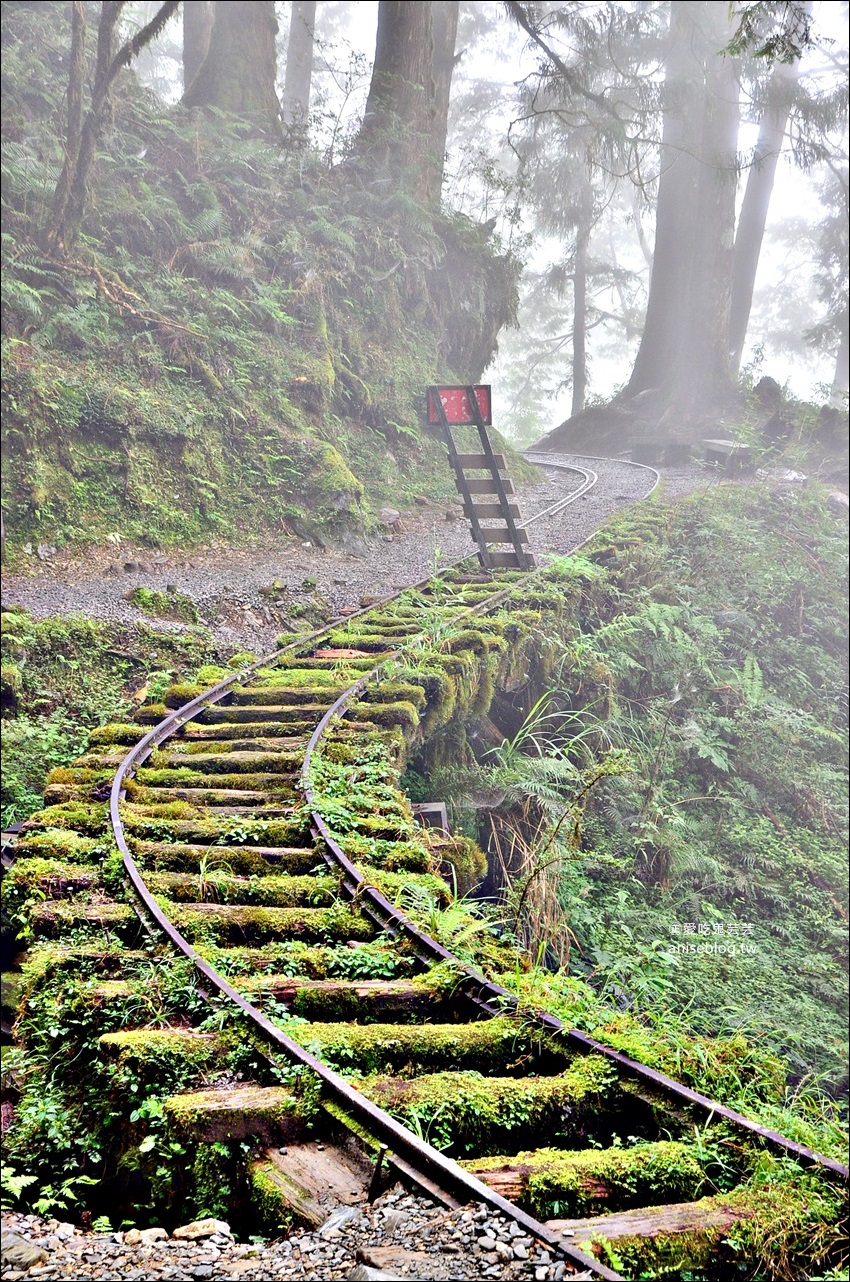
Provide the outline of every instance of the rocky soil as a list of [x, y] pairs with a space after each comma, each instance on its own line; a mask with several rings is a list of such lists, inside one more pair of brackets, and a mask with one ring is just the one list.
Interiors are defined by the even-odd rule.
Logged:
[[[438, 567], [471, 553], [472, 542], [459, 501], [439, 505], [423, 498], [406, 511], [385, 510], [388, 521], [380, 533], [359, 542], [353, 551], [321, 549], [292, 537], [263, 532], [250, 545], [234, 548], [217, 542], [190, 551], [156, 552], [127, 544], [109, 544], [80, 551], [56, 551], [44, 546], [20, 553], [3, 574], [3, 604], [23, 606], [36, 617], [81, 613], [93, 618], [128, 623], [152, 620], [128, 602], [127, 593], [138, 587], [182, 593], [196, 603], [200, 622], [211, 628], [223, 649], [265, 652], [273, 647], [275, 636], [289, 625], [313, 626], [429, 576]], [[553, 455], [552, 459], [597, 471], [599, 479], [595, 488], [553, 517], [534, 521], [530, 527], [531, 546], [539, 554], [568, 552], [613, 514], [648, 493], [654, 479], [652, 472], [622, 462]], [[517, 498], [524, 518], [530, 518], [579, 485], [577, 473], [542, 467], [540, 481], [521, 490]], [[698, 466], [663, 470], [663, 492], [670, 496], [716, 482], [716, 475]], [[187, 625], [156, 619], [158, 628], [179, 628]]]
[[303, 1232], [268, 1245], [255, 1238], [245, 1244], [234, 1239], [227, 1224], [212, 1219], [178, 1228], [170, 1236], [162, 1227], [103, 1234], [84, 1232], [71, 1224], [4, 1212], [1, 1282], [57, 1279], [192, 1282], [197, 1279], [360, 1279], [365, 1282], [393, 1279], [470, 1280], [494, 1278], [531, 1282], [589, 1279], [593, 1274], [575, 1269], [524, 1235], [519, 1226], [479, 1204], [449, 1212], [396, 1187], [367, 1208], [338, 1208], [316, 1232]]

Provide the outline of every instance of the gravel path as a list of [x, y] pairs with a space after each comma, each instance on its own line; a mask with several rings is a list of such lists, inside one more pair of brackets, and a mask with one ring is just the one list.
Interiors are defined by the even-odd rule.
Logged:
[[[134, 586], [162, 590], [170, 587], [192, 599], [221, 646], [263, 652], [273, 647], [274, 638], [286, 625], [289, 607], [308, 605], [317, 590], [329, 607], [331, 617], [359, 606], [364, 598], [383, 596], [428, 576], [435, 568], [470, 553], [473, 544], [458, 499], [447, 503], [418, 502], [384, 533], [363, 542], [358, 553], [322, 550], [289, 536], [259, 535], [250, 545], [233, 548], [218, 542], [189, 551], [159, 554], [131, 545], [93, 547], [82, 552], [58, 552], [41, 561], [36, 551], [23, 555], [3, 574], [3, 603], [20, 605], [37, 617], [81, 613], [95, 619], [126, 623], [145, 621], [168, 630], [186, 626], [148, 618], [125, 599]], [[594, 469], [600, 479], [593, 490], [553, 517], [534, 522], [530, 528], [531, 546], [538, 554], [568, 552], [616, 512], [646, 495], [654, 479], [650, 471], [621, 461], [554, 455], [551, 460]], [[527, 519], [579, 485], [577, 473], [545, 467], [538, 483], [523, 487], [516, 498]], [[674, 495], [713, 483], [714, 478], [702, 468], [662, 469], [664, 494]]]
[[318, 1231], [298, 1233], [272, 1244], [235, 1242], [227, 1225], [217, 1221], [198, 1222], [198, 1227], [208, 1226], [203, 1238], [174, 1238], [161, 1229], [102, 1234], [86, 1233], [72, 1225], [4, 1212], [2, 1282], [58, 1279], [193, 1282], [197, 1279], [247, 1279], [268, 1280], [302, 1278], [324, 1282], [337, 1279], [428, 1279], [432, 1282], [478, 1282], [489, 1277], [518, 1282], [579, 1282], [594, 1275], [555, 1258], [510, 1221], [478, 1203], [450, 1213], [398, 1187], [364, 1208], [338, 1208]]

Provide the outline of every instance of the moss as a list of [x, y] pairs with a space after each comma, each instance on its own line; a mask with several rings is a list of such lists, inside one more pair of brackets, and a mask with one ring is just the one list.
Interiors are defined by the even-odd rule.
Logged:
[[145, 880], [152, 893], [165, 895], [173, 902], [213, 901], [223, 904], [253, 904], [263, 906], [290, 908], [300, 905], [325, 906], [334, 903], [339, 891], [339, 879], [331, 876], [317, 876], [265, 875], [241, 878], [214, 868], [192, 874], [176, 872], [147, 873]]
[[243, 1136], [257, 1126], [262, 1129], [280, 1127], [299, 1115], [300, 1100], [289, 1091], [280, 1087], [257, 1088], [253, 1087], [232, 1087], [224, 1089], [189, 1092], [165, 1099], [163, 1108], [174, 1128], [185, 1135], [204, 1135], [211, 1127], [215, 1127], [215, 1139], [220, 1140], [234, 1133]]
[[360, 832], [347, 834], [339, 839], [343, 850], [354, 862], [371, 864], [376, 867], [394, 871], [409, 870], [413, 872], [426, 872], [431, 870], [433, 861], [429, 850], [418, 841], [389, 840], [368, 836]]
[[532, 1035], [510, 1019], [500, 1017], [461, 1025], [408, 1025], [375, 1023], [361, 1026], [317, 1023], [291, 1029], [290, 1034], [306, 1048], [314, 1050], [338, 1069], [357, 1068], [361, 1073], [394, 1072], [415, 1073], [442, 1068], [507, 1069], [520, 1063], [531, 1050]]
[[33, 906], [30, 911], [30, 928], [36, 936], [43, 938], [60, 938], [73, 931], [82, 936], [89, 935], [97, 937], [115, 935], [119, 941], [127, 942], [139, 940], [142, 930], [141, 923], [132, 908], [127, 905], [112, 903], [103, 903], [95, 905], [81, 905], [64, 901], [47, 901]]
[[265, 877], [283, 868], [289, 876], [303, 876], [322, 864], [321, 854], [312, 848], [287, 848], [277, 853], [273, 862], [261, 851], [248, 846], [221, 846], [215, 847], [169, 842], [146, 842], [134, 840], [134, 854], [144, 867], [156, 872], [188, 873], [198, 875], [202, 859], [208, 871], [233, 877]]
[[707, 1181], [702, 1162], [693, 1148], [675, 1141], [636, 1144], [633, 1148], [611, 1148], [603, 1150], [561, 1150], [545, 1148], [511, 1157], [488, 1157], [463, 1162], [467, 1170], [484, 1177], [508, 1168], [517, 1173], [521, 1188], [517, 1202], [539, 1218], [551, 1218], [555, 1204], [560, 1214], [573, 1217], [692, 1198], [706, 1186]]
[[470, 893], [487, 874], [487, 858], [476, 842], [463, 836], [452, 836], [446, 839], [441, 836], [431, 838], [431, 848], [435, 857], [440, 861], [441, 869], [449, 882], [453, 885], [455, 894], [462, 897]]
[[381, 726], [398, 726], [409, 732], [415, 731], [419, 724], [419, 716], [416, 706], [408, 701], [379, 703], [355, 702], [349, 705], [349, 712], [358, 719], [369, 721]]
[[36, 890], [43, 896], [62, 895], [71, 896], [80, 892], [90, 892], [100, 885], [100, 873], [91, 866], [80, 865], [44, 856], [19, 857], [3, 877], [2, 892], [4, 903], [22, 898]]
[[169, 687], [165, 692], [163, 699], [165, 706], [168, 710], [179, 708], [185, 704], [203, 694], [208, 687], [200, 684], [178, 683]]
[[622, 1105], [622, 1097], [611, 1089], [614, 1075], [609, 1065], [600, 1056], [590, 1056], [575, 1061], [561, 1074], [550, 1077], [486, 1077], [477, 1072], [435, 1073], [411, 1080], [383, 1077], [366, 1078], [357, 1083], [362, 1092], [407, 1125], [421, 1128], [431, 1143], [456, 1155], [497, 1153], [518, 1140], [544, 1142], [555, 1137], [585, 1138], [597, 1128], [604, 1135], [614, 1113]]
[[61, 828], [46, 828], [48, 829], [30, 831], [28, 835], [18, 840], [16, 844], [16, 853], [18, 858], [40, 857], [80, 864], [98, 863], [111, 847], [111, 839], [100, 839], [85, 836], [72, 830]]
[[138, 586], [127, 593], [127, 600], [138, 609], [149, 616], [176, 620], [191, 623], [197, 623], [199, 619], [198, 609], [193, 600], [184, 594], [173, 589], [165, 592]]
[[269, 939], [299, 939], [317, 941], [325, 939], [351, 939], [368, 940], [375, 934], [372, 924], [348, 911], [335, 908], [284, 908], [226, 905], [205, 903], [190, 907], [168, 903], [165, 908], [174, 924], [193, 939], [198, 938], [212, 942], [225, 940], [236, 943]]

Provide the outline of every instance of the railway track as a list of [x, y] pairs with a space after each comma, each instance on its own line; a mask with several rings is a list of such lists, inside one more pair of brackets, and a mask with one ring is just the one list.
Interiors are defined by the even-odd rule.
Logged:
[[[480, 869], [468, 842], [418, 825], [397, 783], [406, 761], [465, 718], [486, 711], [496, 687], [515, 688], [538, 663], [540, 614], [548, 631], [569, 626], [562, 587], [548, 572], [482, 574], [468, 561], [223, 677], [203, 690], [171, 689], [163, 707], [142, 706], [135, 724], [102, 727], [75, 766], [52, 774], [44, 810], [24, 827], [10, 876], [42, 897], [27, 905], [27, 931], [42, 944], [24, 1000], [40, 990], [61, 1005], [69, 991], [99, 1035], [91, 1079], [127, 1119], [121, 1143], [137, 1157], [177, 1144], [179, 1160], [163, 1167], [178, 1199], [197, 1209], [210, 1200], [210, 1178], [228, 1181], [247, 1224], [253, 1216], [273, 1231], [291, 1222], [320, 1225], [336, 1204], [363, 1203], [395, 1177], [451, 1208], [471, 1202], [514, 1223], [520, 1249], [504, 1276], [619, 1278], [621, 1269], [709, 1269], [729, 1256], [729, 1232], [769, 1210], [769, 1200], [744, 1186], [763, 1149], [840, 1182], [847, 1169], [542, 1011], [493, 977], [517, 966], [512, 947], [453, 905], [453, 889], [473, 884]], [[742, 1188], [715, 1196], [703, 1129], [710, 1122], [732, 1155]], [[174, 1084], [149, 1117], [135, 1115], [133, 1094], [160, 1078]], [[182, 983], [152, 1010], [175, 954], [187, 962]], [[586, 493], [596, 480], [592, 470], [575, 467], [581, 484], [526, 525]]]

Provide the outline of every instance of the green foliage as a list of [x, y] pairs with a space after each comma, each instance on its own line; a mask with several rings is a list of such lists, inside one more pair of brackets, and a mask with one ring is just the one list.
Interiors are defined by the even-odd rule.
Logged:
[[55, 122], [63, 107], [67, 27], [59, 10], [24, 7], [7, 16], [12, 54], [4, 81], [4, 463], [7, 469], [6, 526], [14, 549], [33, 537], [102, 538], [113, 530], [156, 543], [256, 531], [258, 521], [323, 542], [349, 537], [371, 519], [363, 482], [373, 503], [451, 486], [448, 467], [434, 480], [434, 440], [420, 424], [423, 387], [456, 369], [464, 379], [484, 369], [495, 349], [496, 335], [515, 310], [517, 264], [496, 252], [476, 225], [460, 216], [432, 215], [403, 195], [388, 199], [333, 169], [315, 152], [290, 153], [251, 138], [219, 112], [207, 119], [163, 106], [127, 78], [104, 134], [78, 261], [49, 256], [39, 249], [62, 156]]
[[[131, 707], [146, 694], [149, 699], [213, 655], [211, 638], [204, 632], [177, 633], [156, 631], [143, 624], [132, 626], [101, 623], [78, 616], [35, 619], [20, 609], [3, 612], [1, 646], [4, 676], [2, 809], [4, 824], [22, 820], [38, 808], [47, 776], [53, 768], [69, 764], [85, 749], [89, 729], [114, 720], [126, 720]], [[107, 730], [97, 742], [112, 743]]]

